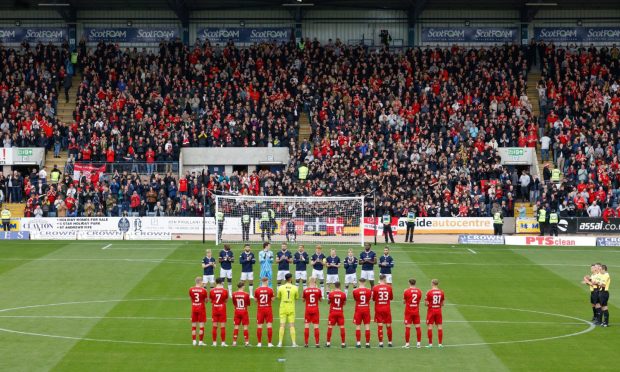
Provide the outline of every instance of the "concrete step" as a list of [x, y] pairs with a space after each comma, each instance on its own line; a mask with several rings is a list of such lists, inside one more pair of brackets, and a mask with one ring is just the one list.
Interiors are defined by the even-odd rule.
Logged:
[[524, 202], [515, 202], [514, 204], [514, 208], [515, 216], [518, 216], [518, 211], [521, 206], [525, 206], [526, 212], [526, 217], [530, 218], [534, 216], [534, 211], [533, 206], [530, 205], [530, 203]]
[[11, 213], [11, 218], [20, 218], [24, 217], [24, 212], [25, 204], [17, 203], [6, 203], [2, 206], [6, 206], [6, 207]]

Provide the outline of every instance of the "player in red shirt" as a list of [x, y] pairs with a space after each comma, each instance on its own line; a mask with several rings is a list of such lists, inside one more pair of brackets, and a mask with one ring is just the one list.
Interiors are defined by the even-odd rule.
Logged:
[[315, 342], [317, 349], [319, 346], [319, 323], [320, 319], [319, 314], [319, 303], [322, 299], [322, 292], [316, 285], [316, 278], [313, 277], [309, 279], [307, 288], [303, 290], [303, 300], [306, 305], [305, 309], [304, 326], [305, 326], [304, 333], [305, 347], [308, 347], [310, 322], [314, 325], [314, 330]]
[[404, 318], [405, 328], [405, 342], [404, 348], [409, 348], [410, 346], [411, 325], [413, 324], [416, 329], [417, 342], [416, 347], [420, 349], [421, 341], [421, 332], [420, 323], [419, 306], [422, 296], [422, 291], [415, 286], [417, 280], [413, 279], [409, 279], [409, 288], [405, 289], [403, 297], [405, 308]]
[[333, 326], [337, 325], [340, 327], [341, 343], [341, 348], [346, 348], [345, 340], [344, 313], [343, 309], [346, 302], [346, 294], [339, 288], [341, 287], [340, 282], [336, 282], [333, 284], [335, 289], [329, 293], [328, 300], [330, 307], [328, 321], [328, 326], [326, 347], [330, 347], [330, 343], [331, 339]]
[[373, 300], [375, 303], [375, 321], [378, 327], [378, 331], [379, 347], [383, 347], [383, 326], [385, 323], [388, 339], [388, 347], [392, 347], [392, 330], [391, 325], [392, 321], [390, 305], [393, 296], [392, 287], [386, 284], [386, 275], [381, 273], [379, 277], [380, 281], [380, 284], [372, 288], [373, 296]]
[[217, 329], [220, 328], [221, 346], [225, 347], [229, 345], [225, 344], [226, 331], [225, 327], [227, 319], [226, 308], [226, 303], [228, 299], [228, 291], [223, 288], [223, 278], [218, 278], [215, 280], [216, 286], [211, 291], [209, 295], [212, 305], [212, 319], [213, 325], [212, 330], [213, 346], [217, 346]]
[[239, 330], [239, 325], [243, 325], [243, 333], [245, 344], [245, 346], [249, 346], [249, 333], [248, 329], [249, 321], [248, 307], [250, 306], [250, 295], [244, 291], [245, 283], [241, 282], [237, 284], [238, 290], [232, 294], [232, 299], [233, 305], [235, 309], [234, 316], [233, 347], [237, 345], [237, 341]]
[[369, 305], [372, 295], [372, 291], [365, 286], [366, 280], [365, 278], [359, 278], [359, 287], [353, 290], [353, 297], [356, 303], [353, 322], [356, 327], [356, 348], [361, 348], [361, 324], [364, 323], [365, 331], [366, 348], [370, 348], [370, 305]]
[[261, 281], [261, 286], [255, 290], [254, 297], [257, 303], [257, 341], [258, 339], [257, 347], [261, 347], [263, 324], [267, 323], [267, 329], [268, 347], [273, 347], [272, 340], [272, 326], [273, 320], [272, 305], [272, 301], [275, 296], [273, 289], [269, 287], [269, 278], [263, 277]]
[[198, 277], [195, 280], [195, 285], [189, 289], [189, 296], [192, 302], [192, 313], [191, 317], [192, 325], [192, 333], [193, 345], [197, 346], [196, 335], [196, 329], [199, 325], [199, 346], [205, 346], [203, 341], [204, 337], [204, 331], [206, 319], [206, 307], [205, 305], [207, 301], [207, 290], [202, 287], [202, 278]]
[[432, 326], [436, 325], [438, 332], [438, 346], [442, 347], [443, 332], [442, 327], [442, 309], [445, 298], [444, 292], [438, 288], [439, 282], [436, 278], [431, 280], [432, 288], [426, 294], [425, 303], [428, 308], [426, 322], [428, 329], [427, 329], [429, 344], [425, 347], [430, 348], [432, 347]]

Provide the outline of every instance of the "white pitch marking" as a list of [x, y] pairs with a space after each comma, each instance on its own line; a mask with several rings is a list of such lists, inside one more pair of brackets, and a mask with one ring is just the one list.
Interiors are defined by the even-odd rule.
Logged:
[[107, 245], [103, 247], [102, 246], [102, 250], [105, 250], [111, 247], [112, 245], [113, 244], [109, 244]]
[[477, 252], [472, 249], [467, 248], [469, 249], [467, 250], [473, 254], [477, 254]]

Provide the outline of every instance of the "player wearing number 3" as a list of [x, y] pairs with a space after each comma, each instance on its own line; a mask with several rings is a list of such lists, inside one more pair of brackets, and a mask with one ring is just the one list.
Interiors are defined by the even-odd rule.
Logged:
[[207, 290], [202, 287], [202, 279], [198, 276], [195, 280], [195, 286], [191, 287], [189, 291], [189, 296], [192, 302], [192, 314], [191, 318], [192, 324], [192, 333], [193, 345], [197, 346], [196, 333], [196, 329], [199, 325], [199, 346], [205, 346], [203, 341], [206, 318], [206, 312]]
[[427, 348], [432, 348], [432, 328], [434, 324], [437, 327], [438, 333], [438, 346], [442, 347], [443, 332], [442, 327], [442, 309], [445, 298], [444, 292], [438, 287], [439, 283], [438, 279], [433, 279], [431, 283], [433, 288], [427, 292], [425, 302], [428, 307], [426, 325], [427, 323], [428, 331], [427, 329], [429, 344]]
[[295, 302], [299, 297], [298, 287], [291, 283], [292, 279], [292, 275], [289, 273], [285, 275], [286, 283], [277, 289], [277, 298], [280, 299], [280, 307], [279, 311], [280, 319], [279, 340], [278, 347], [282, 347], [283, 339], [285, 331], [285, 326], [288, 322], [290, 331], [290, 335], [292, 342], [292, 346], [296, 347], [294, 322], [295, 324]]

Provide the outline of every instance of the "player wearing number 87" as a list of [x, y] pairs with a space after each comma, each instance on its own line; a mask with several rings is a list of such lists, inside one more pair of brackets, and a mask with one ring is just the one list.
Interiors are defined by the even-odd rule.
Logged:
[[425, 302], [428, 308], [426, 321], [429, 344], [427, 348], [432, 347], [432, 328], [434, 324], [437, 328], [438, 332], [438, 346], [442, 347], [443, 332], [442, 327], [442, 309], [445, 297], [444, 293], [438, 286], [439, 282], [436, 278], [431, 281], [432, 288], [426, 294]]
[[373, 300], [375, 303], [375, 321], [378, 327], [378, 331], [379, 347], [383, 347], [383, 326], [385, 323], [388, 339], [388, 346], [392, 348], [392, 329], [391, 325], [392, 321], [390, 304], [393, 297], [392, 287], [386, 284], [386, 277], [384, 274], [379, 274], [380, 284], [376, 285], [372, 290], [373, 294]]
[[258, 339], [257, 347], [261, 347], [263, 323], [267, 323], [267, 327], [268, 347], [273, 347], [272, 342], [272, 326], [273, 320], [272, 305], [272, 301], [274, 297], [274, 291], [269, 286], [269, 278], [263, 277], [261, 282], [261, 286], [255, 290], [254, 296], [257, 302], [257, 341]]
[[216, 287], [212, 289], [209, 295], [212, 305], [212, 319], [213, 325], [212, 330], [213, 346], [216, 346], [217, 342], [217, 329], [220, 328], [221, 346], [227, 346], [225, 342], [226, 334], [226, 327], [225, 329], [227, 318], [226, 307], [226, 303], [228, 299], [228, 291], [223, 288], [223, 278], [216, 278]]
[[346, 295], [340, 288], [340, 282], [334, 283], [335, 290], [330, 293], [328, 299], [330, 306], [328, 321], [327, 341], [326, 346], [329, 348], [332, 334], [332, 328], [336, 325], [340, 327], [341, 343], [342, 348], [346, 348], [345, 341], [344, 313], [343, 309], [346, 302]]
[[320, 319], [319, 312], [319, 303], [322, 299], [322, 293], [320, 289], [316, 287], [316, 278], [311, 277], [308, 283], [308, 287], [303, 292], [303, 300], [306, 304], [304, 318], [304, 346], [308, 348], [309, 332], [310, 324], [314, 324], [314, 329], [315, 343], [316, 347], [319, 347], [319, 323]]
[[199, 327], [199, 346], [205, 346], [203, 341], [204, 337], [204, 330], [206, 319], [206, 312], [207, 290], [202, 287], [202, 278], [198, 277], [195, 280], [195, 286], [191, 287], [189, 291], [189, 296], [192, 302], [192, 313], [191, 317], [192, 325], [192, 334], [193, 346], [197, 345], [196, 336], [196, 328]]
[[243, 331], [245, 346], [249, 346], [249, 333], [248, 329], [249, 321], [248, 307], [250, 306], [250, 295], [244, 291], [245, 283], [241, 282], [237, 284], [237, 291], [233, 293], [232, 299], [233, 305], [235, 309], [234, 314], [234, 319], [233, 346], [236, 346], [238, 337], [239, 327], [241, 324], [243, 327]]

